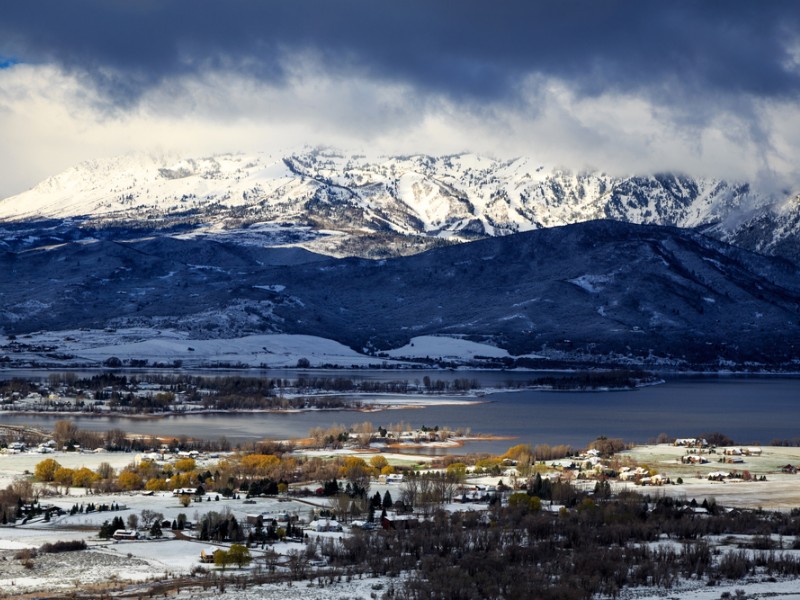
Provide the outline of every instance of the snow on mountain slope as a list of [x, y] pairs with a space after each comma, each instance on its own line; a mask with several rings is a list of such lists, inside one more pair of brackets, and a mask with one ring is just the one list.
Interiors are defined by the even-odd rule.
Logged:
[[788, 208], [752, 191], [748, 184], [664, 174], [620, 178], [601, 172], [573, 172], [524, 157], [504, 162], [470, 154], [434, 157], [421, 155], [375, 159], [317, 150], [284, 156], [258, 154], [222, 155], [197, 159], [154, 157], [136, 155], [84, 163], [53, 177], [22, 194], [0, 201], [0, 223], [40, 219], [78, 219], [95, 227], [144, 224], [165, 228], [178, 224], [207, 232], [225, 232], [265, 223], [317, 233], [292, 242], [329, 255], [387, 256], [419, 252], [446, 240], [460, 241], [605, 218], [635, 223], [707, 228], [711, 234], [755, 250], [776, 253], [793, 250], [798, 245], [797, 200]]
[[105, 160], [87, 162], [46, 180], [31, 190], [0, 202], [0, 218], [15, 219], [38, 217], [62, 218], [67, 217], [90, 216], [97, 218], [122, 217], [133, 215], [142, 210], [175, 213], [217, 204], [233, 207], [250, 205], [256, 197], [272, 195], [291, 199], [296, 186], [292, 175], [281, 160], [259, 157], [253, 160], [244, 156], [225, 155], [202, 159], [174, 160], [135, 155]]

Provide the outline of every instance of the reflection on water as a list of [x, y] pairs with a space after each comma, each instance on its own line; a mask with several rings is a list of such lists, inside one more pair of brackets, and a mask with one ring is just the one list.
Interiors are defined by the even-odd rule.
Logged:
[[[335, 424], [350, 425], [370, 420], [377, 427], [402, 421], [415, 428], [425, 425], [467, 429], [472, 432], [516, 437], [515, 441], [501, 440], [466, 442], [462, 448], [432, 448], [424, 451], [430, 454], [459, 454], [471, 452], [501, 452], [516, 443], [571, 444], [579, 448], [601, 435], [640, 442], [651, 440], [663, 432], [676, 437], [692, 437], [704, 432], [719, 431], [744, 444], [800, 437], [800, 378], [751, 378], [703, 377], [699, 378], [677, 378], [665, 384], [628, 392], [503, 392], [486, 396], [491, 402], [469, 406], [433, 405], [423, 409], [395, 409], [374, 413], [347, 411], [319, 411], [286, 414], [264, 413], [187, 415], [154, 420], [80, 417], [72, 418], [82, 429], [102, 431], [117, 427], [131, 433], [162, 436], [182, 436], [215, 439], [223, 437], [235, 442], [306, 437], [310, 428]], [[27, 424], [49, 428], [64, 415], [43, 416], [0, 413], [0, 422], [8, 424]], [[483, 386], [501, 383], [513, 374], [499, 372], [457, 373], [444, 375], [477, 377]], [[382, 371], [335, 371], [340, 376], [384, 377], [388, 380], [399, 379], [402, 373]]]

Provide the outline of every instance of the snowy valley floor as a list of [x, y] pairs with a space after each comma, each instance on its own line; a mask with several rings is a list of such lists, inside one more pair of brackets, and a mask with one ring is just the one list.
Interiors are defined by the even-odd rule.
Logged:
[[[228, 510], [242, 523], [248, 514], [290, 512], [307, 519], [314, 505], [325, 506], [326, 499], [290, 500], [263, 497], [246, 504], [241, 498], [195, 502], [185, 509], [173, 495], [161, 492], [153, 496], [134, 493], [89, 496], [74, 487], [68, 496], [43, 496], [41, 501], [67, 508], [79, 503], [116, 503], [126, 507], [117, 512], [97, 512], [55, 517], [49, 522], [35, 521], [25, 525], [0, 527], [0, 598], [47, 597], [147, 597], [152, 590], [162, 590], [181, 600], [197, 599], [247, 600], [260, 598], [290, 600], [381, 598], [400, 587], [403, 578], [357, 576], [320, 580], [319, 575], [307, 580], [256, 585], [245, 583], [246, 576], [267, 572], [265, 557], [261, 549], [253, 549], [254, 563], [245, 569], [228, 568], [224, 573], [212, 565], [200, 565], [199, 554], [215, 545], [191, 539], [191, 532], [182, 540], [166, 529], [163, 540], [107, 541], [97, 538], [101, 523], [118, 515], [124, 519], [145, 509], [162, 512], [165, 519], [174, 520], [182, 512], [194, 523], [206, 512]], [[632, 459], [668, 474], [672, 480], [682, 476], [683, 484], [644, 488], [623, 483], [615, 484], [616, 491], [627, 488], [643, 493], [693, 499], [713, 498], [722, 506], [787, 510], [800, 506], [800, 476], [779, 473], [780, 465], [800, 463], [800, 448], [764, 447], [760, 456], [744, 458], [745, 463], [724, 466], [714, 454], [705, 465], [682, 465], [679, 459], [687, 450], [666, 445], [641, 446], [618, 456], [621, 461]], [[800, 599], [800, 580], [773, 580], [765, 573], [737, 581], [724, 580], [712, 587], [698, 580], [681, 580], [672, 589], [625, 589], [620, 597], [632, 600], [663, 600], [667, 599], [714, 600], [735, 597], [739, 589], [750, 599]], [[132, 460], [132, 454], [116, 453], [83, 454], [61, 453], [54, 455], [63, 466], [95, 468], [102, 461], [120, 469]], [[0, 455], [0, 488], [31, 471], [42, 455]], [[19, 551], [40, 548], [44, 543], [84, 539], [90, 547], [85, 551], [37, 555], [27, 566]], [[767, 475], [767, 481], [710, 482], [702, 477], [705, 472], [733, 467]], [[276, 543], [271, 549], [283, 556], [305, 549], [304, 543]], [[723, 553], [738, 548], [737, 541], [722, 537], [711, 541]], [[399, 487], [375, 483], [370, 491], [399, 493]], [[792, 550], [793, 539], [780, 540], [782, 551], [800, 555], [800, 550]], [[497, 476], [473, 480], [477, 483], [497, 483]], [[450, 505], [449, 510], [470, 510], [463, 505]], [[322, 533], [316, 535], [330, 538], [348, 534]], [[674, 544], [670, 539], [657, 543]]]

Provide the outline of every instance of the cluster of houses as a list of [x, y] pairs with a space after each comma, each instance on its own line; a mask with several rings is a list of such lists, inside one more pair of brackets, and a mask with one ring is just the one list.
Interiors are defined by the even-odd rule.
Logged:
[[686, 455], [680, 457], [681, 464], [705, 464], [709, 463], [708, 454], [713, 454], [721, 453], [722, 455], [718, 462], [730, 464], [741, 464], [745, 462], [743, 457], [760, 456], [763, 450], [759, 447], [727, 447], [717, 450], [711, 449], [707, 455], [699, 452], [692, 452], [688, 449]]
[[471, 486], [464, 486], [460, 488], [453, 498], [453, 502], [462, 504], [473, 503], [489, 503], [500, 491], [497, 486], [489, 485], [473, 485]]
[[632, 481], [640, 485], [654, 485], [658, 486], [670, 483], [669, 477], [661, 473], [651, 474], [650, 470], [642, 467], [622, 467], [618, 475], [619, 481]]
[[52, 453], [56, 451], [56, 443], [53, 439], [48, 441], [34, 446], [29, 446], [23, 442], [10, 442], [6, 448], [0, 449], [0, 453], [10, 454], [33, 453], [39, 453], [41, 454]]
[[[16, 391], [0, 396], [0, 409], [12, 411], [55, 412], [86, 411], [103, 413], [118, 409], [113, 400], [115, 393], [138, 398], [148, 398], [165, 391], [164, 386], [156, 383], [138, 382], [129, 384], [121, 388], [107, 386], [94, 392], [89, 390], [83, 390], [73, 394], [65, 388], [58, 387], [49, 389], [43, 387], [40, 392], [21, 393]], [[202, 403], [191, 403], [189, 396], [185, 391], [174, 392], [171, 404], [173, 408], [182, 412], [189, 410], [198, 410], [203, 408]], [[209, 396], [210, 390], [196, 390], [200, 396]]]
[[690, 448], [708, 448], [710, 443], [704, 438], [677, 438], [674, 442], [674, 446], [678, 446]]
[[0, 398], [2, 409], [6, 410], [25, 411], [34, 411], [38, 412], [47, 411], [60, 411], [79, 410], [86, 406], [86, 402], [93, 403], [93, 398], [82, 395], [78, 396], [65, 396], [55, 393], [42, 394], [37, 392], [32, 392], [24, 395], [19, 392], [13, 392], [1, 398]]
[[184, 451], [175, 451], [169, 448], [166, 444], [162, 444], [160, 448], [156, 451], [138, 453], [134, 457], [133, 463], [138, 466], [144, 461], [149, 461], [160, 464], [173, 464], [180, 460], [188, 458], [195, 460], [198, 465], [209, 465], [224, 455], [227, 456], [234, 454], [231, 452], [201, 452], [196, 450]]
[[723, 455], [728, 456], [760, 456], [762, 453], [762, 449], [759, 447], [727, 447], [722, 449]]

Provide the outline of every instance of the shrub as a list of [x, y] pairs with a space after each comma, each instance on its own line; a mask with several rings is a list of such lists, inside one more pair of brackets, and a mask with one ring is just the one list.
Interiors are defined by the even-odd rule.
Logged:
[[71, 541], [59, 541], [52, 543], [46, 543], [40, 547], [40, 551], [44, 553], [58, 553], [76, 551], [85, 550], [87, 547], [85, 540], [75, 540]]
[[31, 549], [25, 548], [27, 549], [22, 549], [18, 551], [14, 554], [14, 558], [18, 560], [30, 560], [37, 557], [37, 553], [36, 549]]

